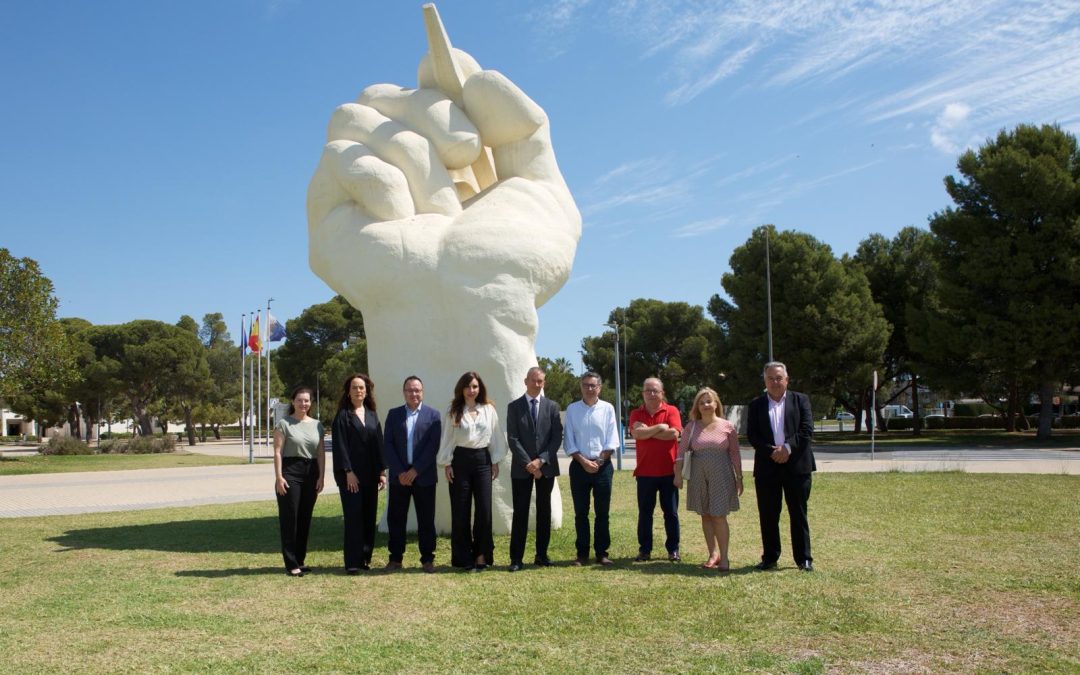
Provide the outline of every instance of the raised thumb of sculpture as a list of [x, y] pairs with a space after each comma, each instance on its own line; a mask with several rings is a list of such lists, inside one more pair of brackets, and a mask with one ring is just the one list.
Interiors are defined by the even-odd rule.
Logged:
[[[526, 370], [536, 364], [537, 310], [560, 289], [570, 275], [582, 220], [556, 162], [546, 112], [503, 74], [483, 68], [468, 54], [452, 47], [433, 4], [423, 8], [430, 51], [420, 63], [416, 90], [383, 83], [366, 88], [354, 103], [342, 105], [332, 114], [326, 145], [308, 190], [309, 263], [313, 271], [363, 313], [367, 336], [370, 374], [382, 392], [393, 391], [410, 374], [424, 379], [425, 404], [446, 412], [457, 377], [473, 369], [483, 377], [502, 419], [508, 402], [523, 393]], [[494, 532], [508, 533], [512, 513], [509, 471], [504, 466], [493, 488]], [[445, 481], [438, 488], [437, 528], [449, 532], [449, 498]], [[553, 494], [553, 525], [561, 525], [561, 502], [557, 488]], [[389, 398], [379, 398], [384, 416]]]

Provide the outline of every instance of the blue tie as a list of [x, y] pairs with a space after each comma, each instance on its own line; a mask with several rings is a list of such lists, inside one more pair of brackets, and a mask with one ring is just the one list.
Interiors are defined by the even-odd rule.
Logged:
[[531, 410], [531, 415], [535, 425], [538, 420], [538, 403], [537, 399], [533, 398], [530, 402]]

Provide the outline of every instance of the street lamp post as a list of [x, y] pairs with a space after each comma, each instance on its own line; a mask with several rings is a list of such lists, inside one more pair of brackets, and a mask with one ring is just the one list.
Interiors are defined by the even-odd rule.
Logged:
[[768, 362], [773, 362], [773, 344], [772, 321], [771, 290], [771, 274], [770, 263], [769, 240], [769, 229], [766, 225], [765, 234], [765, 252], [766, 274], [767, 323], [768, 347]]
[[618, 323], [613, 321], [604, 325], [614, 329], [615, 342], [614, 347], [615, 363], [614, 361], [615, 382], [617, 423], [619, 435], [619, 448], [616, 466], [617, 470], [622, 470], [622, 460], [625, 449], [625, 444], [624, 431], [622, 421], [622, 404], [620, 368], [619, 335], [619, 330]]

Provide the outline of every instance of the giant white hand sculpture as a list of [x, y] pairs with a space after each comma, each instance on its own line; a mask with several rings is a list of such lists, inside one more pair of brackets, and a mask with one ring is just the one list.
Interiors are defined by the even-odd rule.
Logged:
[[[537, 310], [561, 288], [570, 273], [581, 226], [580, 214], [558, 168], [545, 112], [501, 73], [482, 69], [467, 53], [451, 48], [433, 5], [423, 7], [431, 52], [420, 62], [418, 90], [382, 84], [366, 88], [355, 103], [340, 106], [331, 117], [327, 144], [308, 191], [309, 255], [311, 269], [364, 314], [370, 366], [385, 413], [405, 377], [415, 373], [425, 381], [425, 402], [445, 412], [457, 377], [473, 369], [483, 377], [502, 419], [508, 402], [523, 392], [525, 372], [536, 363], [534, 348], [538, 325]], [[508, 532], [511, 505], [508, 471], [505, 467], [493, 492], [496, 533]], [[445, 482], [439, 489], [438, 529], [450, 530]]]

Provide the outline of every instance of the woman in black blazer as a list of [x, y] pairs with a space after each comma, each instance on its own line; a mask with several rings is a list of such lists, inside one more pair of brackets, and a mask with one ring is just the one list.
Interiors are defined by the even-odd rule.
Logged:
[[382, 429], [377, 417], [373, 382], [367, 375], [358, 373], [349, 376], [344, 383], [338, 411], [332, 425], [334, 476], [339, 489], [344, 519], [344, 562], [346, 573], [351, 575], [369, 569], [375, 539], [378, 493], [386, 484], [384, 470]]

